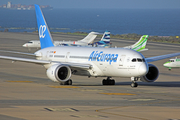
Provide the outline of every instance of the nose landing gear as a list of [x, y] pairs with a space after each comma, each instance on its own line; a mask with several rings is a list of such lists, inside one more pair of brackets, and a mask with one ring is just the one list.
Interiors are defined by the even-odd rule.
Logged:
[[131, 82], [132, 80], [131, 87], [137, 87], [138, 85], [139, 84], [135, 82], [138, 81], [139, 77], [131, 77]]

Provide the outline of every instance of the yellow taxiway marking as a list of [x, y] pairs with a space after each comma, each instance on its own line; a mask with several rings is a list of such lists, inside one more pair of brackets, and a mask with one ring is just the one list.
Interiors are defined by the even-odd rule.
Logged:
[[32, 83], [34, 81], [6, 81], [8, 82], [12, 82], [25, 83]]
[[48, 87], [55, 88], [79, 88], [81, 87], [71, 86], [50, 86]]
[[135, 95], [137, 94], [125, 93], [100, 93], [100, 94], [113, 95]]

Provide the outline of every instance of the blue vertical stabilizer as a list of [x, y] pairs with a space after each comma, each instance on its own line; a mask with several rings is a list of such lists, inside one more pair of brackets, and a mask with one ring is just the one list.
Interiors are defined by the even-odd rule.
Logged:
[[49, 31], [49, 29], [44, 18], [44, 16], [42, 12], [40, 7], [38, 7], [40, 6], [35, 4], [35, 7], [37, 22], [39, 34], [39, 37], [41, 45], [41, 49], [54, 46], [53, 41], [53, 40]]

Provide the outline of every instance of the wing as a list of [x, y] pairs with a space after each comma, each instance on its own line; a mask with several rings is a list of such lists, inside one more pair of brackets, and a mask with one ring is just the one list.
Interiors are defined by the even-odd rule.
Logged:
[[41, 65], [50, 64], [60, 64], [68, 66], [72, 69], [77, 70], [87, 70], [92, 68], [92, 65], [89, 63], [82, 63], [68, 62], [62, 62], [54, 61], [40, 60], [25, 58], [14, 57], [4, 56], [0, 56], [0, 59], [4, 59], [9, 60], [23, 62], [32, 63]]
[[12, 53], [24, 55], [32, 56], [36, 56], [36, 54], [32, 53], [26, 53], [22, 52], [10, 51], [0, 50], [0, 52]]
[[[60, 64], [69, 66], [71, 69], [78, 70], [88, 70], [92, 68], [93, 66], [89, 63], [82, 63], [68, 62], [61, 62]], [[52, 62], [53, 62], [53, 61], [52, 60]]]
[[164, 59], [176, 56], [179, 56], [180, 54], [180, 53], [172, 53], [174, 54], [169, 54], [158, 56], [151, 57], [147, 58], [145, 58], [147, 62], [152, 62]]
[[50, 64], [51, 62], [50, 61], [40, 60], [33, 59], [25, 58], [14, 57], [4, 56], [0, 56], [0, 59], [5, 59], [15, 61], [26, 62], [30, 63], [41, 64], [41, 65], [46, 64]]

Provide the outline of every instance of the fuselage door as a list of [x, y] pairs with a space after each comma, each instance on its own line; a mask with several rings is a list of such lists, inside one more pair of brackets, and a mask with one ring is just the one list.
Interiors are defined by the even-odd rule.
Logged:
[[126, 55], [121, 55], [119, 59], [119, 66], [123, 66], [123, 65]]
[[65, 59], [66, 63], [67, 61], [68, 63], [69, 59], [70, 52], [67, 52]]
[[46, 60], [52, 60], [54, 55], [54, 51], [47, 51], [46, 54]]

